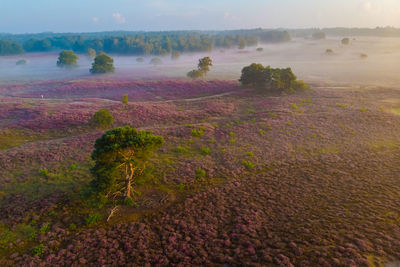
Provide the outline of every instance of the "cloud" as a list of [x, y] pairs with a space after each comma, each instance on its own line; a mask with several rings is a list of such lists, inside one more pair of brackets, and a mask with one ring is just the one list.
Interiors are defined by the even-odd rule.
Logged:
[[114, 19], [116, 22], [116, 23], [120, 24], [124, 24], [126, 21], [125, 17], [119, 13], [113, 13], [112, 15]]
[[100, 20], [96, 17], [93, 17], [92, 20], [94, 23], [98, 23], [99, 21]]

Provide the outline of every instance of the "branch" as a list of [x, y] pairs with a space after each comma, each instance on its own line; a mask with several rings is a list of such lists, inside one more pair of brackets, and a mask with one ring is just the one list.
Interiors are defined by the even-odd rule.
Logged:
[[121, 206], [116, 206], [111, 210], [110, 214], [107, 219], [107, 223], [108, 223], [110, 219], [119, 208]]

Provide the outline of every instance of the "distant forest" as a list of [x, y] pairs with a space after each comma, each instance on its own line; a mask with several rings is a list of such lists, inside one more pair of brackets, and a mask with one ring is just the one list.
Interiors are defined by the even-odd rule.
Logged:
[[230, 48], [237, 47], [242, 49], [248, 46], [256, 46], [259, 42], [266, 43], [271, 43], [286, 42], [291, 40], [289, 33], [283, 30], [272, 30], [255, 29], [251, 30], [219, 31], [212, 32], [198, 31], [145, 32], [110, 32], [88, 33], [77, 34], [75, 33], [64, 33], [60, 34], [52, 33], [28, 34], [0, 34], [0, 55], [7, 55], [20, 54], [26, 52], [46, 52], [54, 50], [72, 50], [78, 53], [87, 53], [89, 49], [93, 49], [97, 52], [104, 52], [114, 54], [141, 55], [166, 55], [175, 52], [198, 52], [211, 51], [214, 47], [223, 48]]

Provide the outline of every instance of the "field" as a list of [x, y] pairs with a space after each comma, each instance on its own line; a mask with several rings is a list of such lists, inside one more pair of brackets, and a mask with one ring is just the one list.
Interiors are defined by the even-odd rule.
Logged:
[[[400, 92], [391, 88], [347, 89], [317, 88], [305, 93], [292, 95], [273, 95], [240, 86], [234, 81], [199, 81], [171, 80], [151, 81], [117, 80], [111, 78], [102, 80], [61, 80], [1, 86], [0, 181], [0, 231], [1, 262], [6, 265], [125, 265], [173, 265], [208, 265], [217, 264], [263, 266], [375, 266], [400, 259], [400, 176], [400, 117], [395, 112], [399, 107]], [[103, 133], [88, 126], [90, 116], [99, 108], [108, 108], [116, 118], [115, 126], [129, 125], [142, 129], [149, 129], [165, 138], [166, 143], [154, 156], [150, 170], [134, 187], [139, 193], [134, 207], [120, 207], [106, 223], [113, 205], [95, 207], [82, 199], [90, 177], [90, 156], [94, 141]], [[120, 99], [127, 92], [132, 101], [123, 106]]]
[[[400, 91], [395, 87], [399, 76], [393, 70], [400, 52], [398, 40], [378, 41], [366, 38], [355, 40], [350, 48], [339, 47], [338, 40], [298, 40], [288, 44], [265, 46], [262, 53], [250, 49], [242, 51], [214, 51], [215, 67], [205, 81], [190, 81], [183, 78], [185, 71], [195, 67], [199, 54], [184, 55], [176, 63], [165, 58], [162, 66], [138, 66], [134, 58], [116, 56], [117, 74], [88, 77], [89, 60], [84, 59], [79, 68], [70, 71], [50, 70], [55, 55], [30, 54], [26, 69], [14, 69], [16, 57], [4, 57], [0, 64], [0, 138], [0, 262], [5, 266], [124, 266], [379, 266], [399, 264], [400, 257]], [[136, 195], [132, 206], [119, 205], [116, 201], [98, 202], [88, 197], [93, 142], [105, 132], [91, 127], [88, 120], [101, 108], [107, 108], [115, 117], [114, 127], [127, 125], [163, 136], [166, 142], [153, 156], [146, 171], [134, 184]], [[311, 90], [290, 95], [269, 93], [262, 90], [240, 86], [237, 80], [242, 66], [258, 60], [279, 67], [293, 66], [295, 73], [311, 85]], [[335, 55], [324, 55], [325, 48], [333, 48]], [[125, 105], [121, 101], [124, 94], [129, 95], [129, 103]], [[359, 59], [359, 52], [369, 53], [368, 59]]]

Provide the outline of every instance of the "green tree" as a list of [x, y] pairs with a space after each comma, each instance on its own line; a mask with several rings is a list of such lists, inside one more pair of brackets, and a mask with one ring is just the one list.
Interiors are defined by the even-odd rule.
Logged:
[[94, 59], [96, 56], [96, 50], [95, 50], [92, 48], [88, 48], [87, 50], [87, 54], [90, 58]]
[[126, 105], [127, 103], [128, 105], [129, 97], [128, 99], [128, 94], [125, 94], [124, 96], [123, 94], [122, 103]]
[[69, 51], [63, 50], [64, 51], [60, 52], [57, 63], [58, 68], [59, 67], [66, 67], [68, 68], [73, 67], [77, 65], [78, 56], [74, 54], [74, 52], [73, 51]]
[[202, 71], [198, 70], [193, 70], [187, 73], [187, 77], [191, 78], [192, 79], [199, 79], [204, 77], [204, 73]]
[[272, 75], [270, 69], [267, 67], [266, 69], [262, 64], [258, 64], [254, 63], [249, 66], [243, 68], [241, 77], [239, 81], [244, 85], [260, 86], [264, 86], [270, 83], [272, 79]]
[[[154, 135], [149, 131], [139, 131], [128, 126], [109, 130], [100, 138], [96, 140], [92, 157], [95, 162], [95, 166], [90, 170], [94, 177], [91, 182], [91, 186], [95, 192], [106, 193], [125, 190], [124, 195], [126, 199], [132, 198], [132, 185], [135, 179], [141, 176], [153, 151], [157, 149], [163, 144], [164, 140], [161, 136]], [[121, 183], [125, 183], [123, 187]]]
[[200, 58], [198, 65], [198, 70], [202, 71], [205, 76], [210, 70], [210, 67], [214, 65], [213, 64], [212, 61], [210, 57], [205, 57], [201, 59]]
[[102, 52], [95, 57], [95, 58], [91, 68], [90, 71], [92, 74], [100, 74], [116, 72], [113, 64], [114, 60], [106, 54]]
[[110, 128], [114, 121], [114, 116], [106, 109], [101, 109], [95, 113], [89, 122], [92, 125], [97, 128], [105, 129]]

